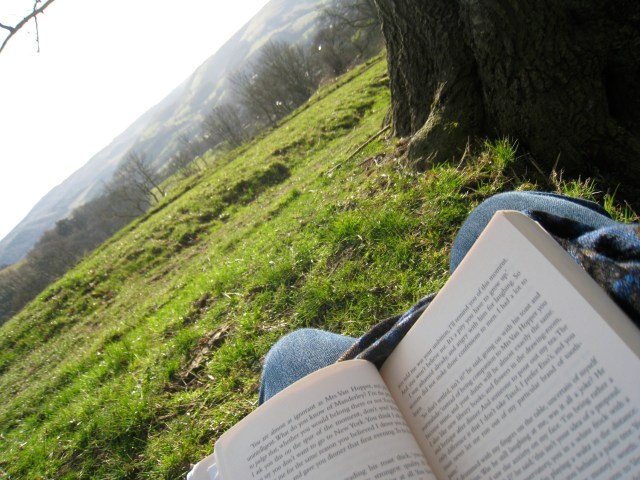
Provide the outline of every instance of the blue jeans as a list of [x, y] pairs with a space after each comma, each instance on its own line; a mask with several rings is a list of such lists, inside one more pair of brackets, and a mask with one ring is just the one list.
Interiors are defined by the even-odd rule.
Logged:
[[[354, 342], [354, 338], [314, 329], [301, 329], [285, 336], [272, 347], [266, 357], [261, 380], [259, 402], [262, 403], [292, 383], [312, 372], [335, 362]], [[576, 221], [595, 228], [605, 227], [615, 223], [601, 206], [589, 201], [541, 192], [510, 192], [493, 196], [482, 203], [468, 216], [457, 235], [453, 245], [450, 260], [450, 271], [453, 272], [496, 211], [501, 210], [538, 210]]]

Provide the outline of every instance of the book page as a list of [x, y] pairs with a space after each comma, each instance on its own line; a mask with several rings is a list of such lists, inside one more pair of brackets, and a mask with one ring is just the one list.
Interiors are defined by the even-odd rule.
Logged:
[[[498, 215], [439, 295], [381, 369], [392, 391], [438, 478], [470, 479], [475, 478], [629, 478], [640, 475], [640, 386], [636, 377], [640, 367], [640, 333], [597, 284], [533, 221], [514, 212]], [[601, 319], [601, 312], [612, 322], [613, 327]], [[526, 240], [522, 232], [535, 239], [533, 244]], [[570, 286], [573, 282], [588, 300]], [[559, 271], [546, 258], [554, 258]]]
[[373, 479], [385, 480], [435, 479], [427, 465], [424, 457], [374, 365], [362, 360], [353, 360], [332, 365], [310, 375], [292, 385], [268, 401], [222, 436], [215, 446], [216, 459], [221, 479], [274, 480], [340, 480]]

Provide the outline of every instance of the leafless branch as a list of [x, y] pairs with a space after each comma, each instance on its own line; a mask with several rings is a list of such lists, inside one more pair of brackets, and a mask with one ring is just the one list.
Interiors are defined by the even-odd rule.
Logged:
[[[0, 24], [0, 27], [9, 31], [8, 35], [2, 42], [0, 46], [0, 53], [1, 53], [11, 38], [32, 19], [36, 21], [36, 31], [37, 29], [37, 16], [43, 13], [45, 9], [49, 7], [55, 0], [47, 0], [39, 6], [38, 5], [43, 0], [35, 0], [33, 9], [31, 13], [25, 17], [13, 27]], [[39, 49], [39, 35], [38, 32], [36, 40], [38, 44], [38, 51]]]
[[1, 23], [0, 24], [0, 28], [5, 29], [12, 33], [16, 30], [13, 27], [5, 25]]
[[[40, 53], [40, 41], [39, 30], [38, 17], [36, 16], [33, 18], [34, 22], [36, 31], [36, 36], [37, 52]], [[34, 0], [33, 12], [37, 9], [38, 4], [43, 0]]]

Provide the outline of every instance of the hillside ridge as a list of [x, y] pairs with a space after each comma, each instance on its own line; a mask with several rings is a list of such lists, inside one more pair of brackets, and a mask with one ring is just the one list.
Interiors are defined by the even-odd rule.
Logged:
[[278, 39], [296, 42], [306, 39], [313, 28], [315, 18], [326, 0], [272, 0], [194, 72], [163, 99], [144, 113], [103, 149], [94, 155], [86, 164], [49, 192], [36, 204], [22, 221], [0, 241], [0, 266], [15, 263], [25, 256], [45, 231], [53, 227], [57, 221], [69, 216], [73, 209], [103, 193], [103, 183], [109, 180], [122, 158], [132, 149], [143, 151], [154, 160], [154, 168], [161, 169], [176, 152], [179, 145], [179, 137], [184, 134], [190, 137], [196, 133], [204, 116], [228, 91], [227, 76], [251, 60], [258, 48], [270, 39]]

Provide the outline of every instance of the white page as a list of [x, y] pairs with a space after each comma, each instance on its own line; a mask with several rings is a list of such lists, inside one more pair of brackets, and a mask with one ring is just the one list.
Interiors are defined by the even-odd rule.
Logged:
[[[438, 478], [544, 478], [577, 478], [640, 475], [640, 385], [636, 377], [640, 368], [638, 331], [598, 287], [546, 233], [536, 244], [560, 259], [561, 269], [568, 274], [569, 282], [518, 230], [531, 231], [531, 226], [516, 217], [517, 229], [503, 215], [495, 229], [488, 229], [473, 249], [481, 253], [467, 257], [432, 304], [381, 369], [406, 418], [413, 418], [413, 431]], [[585, 302], [568, 284], [587, 277], [581, 288], [589, 300]], [[614, 328], [599, 320], [597, 309], [606, 313]], [[622, 333], [624, 341], [613, 330]]]
[[353, 360], [332, 365], [310, 375], [292, 385], [268, 401], [221, 437], [215, 446], [218, 469], [222, 479], [274, 480], [351, 480], [363, 478], [375, 478], [380, 480], [413, 479], [434, 479], [417, 444], [373, 364], [362, 360]]

